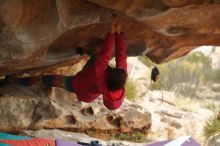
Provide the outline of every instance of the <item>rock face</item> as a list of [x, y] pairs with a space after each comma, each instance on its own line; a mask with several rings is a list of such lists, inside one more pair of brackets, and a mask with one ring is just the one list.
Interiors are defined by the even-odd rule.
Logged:
[[0, 75], [5, 75], [38, 68], [50, 66], [68, 60], [77, 60], [79, 59], [69, 57], [74, 54], [74, 50], [77, 46], [81, 46], [92, 49], [100, 45], [105, 34], [109, 29], [112, 14], [116, 13], [122, 17], [128, 51], [129, 56], [139, 55], [143, 52], [154, 61], [158, 63], [164, 62], [182, 56], [186, 54], [197, 46], [204, 45], [220, 45], [220, 5], [218, 0], [155, 0], [133, 0], [129, 1], [125, 0], [113, 0], [109, 1], [105, 0], [45, 0], [40, 2], [36, 0], [23, 1], [21, 0], [9, 0], [11, 1], [2, 0], [0, 4]]
[[90, 104], [82, 103], [78, 102], [74, 94], [70, 93], [58, 88], [54, 88], [50, 91], [40, 86], [27, 87], [15, 85], [5, 85], [0, 88], [1, 97], [0, 98], [0, 131], [13, 132], [18, 132], [24, 130], [53, 129], [59, 129], [68, 131], [85, 132], [89, 132], [93, 134], [99, 134], [106, 133], [110, 132], [111, 134], [139, 132], [147, 135], [149, 133], [151, 126], [151, 116], [149, 112], [140, 107], [134, 107], [125, 103], [119, 110], [115, 111], [110, 111], [104, 107], [103, 103], [100, 98], [96, 100], [96, 102]]

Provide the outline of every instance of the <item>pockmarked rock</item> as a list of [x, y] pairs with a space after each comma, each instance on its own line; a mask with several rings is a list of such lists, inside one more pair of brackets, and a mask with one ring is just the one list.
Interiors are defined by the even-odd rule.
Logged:
[[148, 136], [151, 128], [151, 114], [146, 110], [140, 109], [132, 106], [126, 102], [124, 102], [123, 106], [119, 109], [115, 111], [111, 111], [106, 108], [103, 104], [102, 97], [98, 98], [95, 102], [91, 103], [87, 103], [79, 102], [74, 94], [58, 88], [53, 88], [49, 90], [41, 85], [37, 85], [29, 87], [25, 86], [17, 85], [6, 85], [1, 86], [0, 91], [1, 95], [0, 100], [0, 131], [9, 132], [20, 132], [24, 130], [54, 129], [58, 129], [67, 131], [78, 132], [91, 132], [100, 134], [109, 133], [115, 134], [120, 133], [127, 133], [138, 132]]

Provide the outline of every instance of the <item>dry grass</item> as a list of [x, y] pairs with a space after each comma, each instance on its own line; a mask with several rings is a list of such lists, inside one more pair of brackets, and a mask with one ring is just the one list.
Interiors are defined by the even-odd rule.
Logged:
[[200, 108], [202, 103], [201, 102], [200, 100], [196, 99], [192, 99], [188, 97], [177, 97], [175, 101], [175, 102], [177, 106], [178, 107], [184, 110], [191, 111], [195, 111]]
[[128, 80], [127, 80], [125, 88], [126, 92], [126, 98], [131, 101], [132, 101], [138, 96], [138, 92], [137, 87], [135, 81], [136, 80], [132, 80], [130, 79]]

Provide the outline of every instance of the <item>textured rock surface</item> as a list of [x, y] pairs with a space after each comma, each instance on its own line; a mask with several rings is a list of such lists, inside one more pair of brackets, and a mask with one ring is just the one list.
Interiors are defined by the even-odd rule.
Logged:
[[125, 0], [113, 0], [109, 1], [105, 0], [45, 0], [40, 2], [36, 0], [23, 1], [21, 0], [2, 0], [0, 4], [0, 75], [15, 73], [25, 70], [50, 66], [68, 60], [77, 60], [79, 59], [69, 57], [74, 54], [74, 49], [78, 46], [83, 46], [87, 48], [93, 48], [99, 44], [108, 30], [110, 19], [114, 12], [122, 16], [126, 40], [129, 55], [139, 55], [145, 50], [146, 55], [156, 62], [164, 62], [184, 55], [197, 46], [204, 45], [220, 45], [220, 9], [219, 0], [150, 0], [133, 0], [129, 1]]
[[102, 99], [97, 99], [95, 103], [90, 104], [82, 103], [78, 102], [74, 94], [65, 91], [57, 88], [53, 88], [52, 91], [47, 90], [47, 93], [44, 88], [39, 86], [27, 87], [15, 85], [5, 85], [0, 88], [1, 97], [0, 98], [0, 131], [4, 131], [13, 132], [19, 131], [27, 129], [33, 130], [42, 129], [60, 129], [69, 131], [86, 132], [90, 131], [99, 134], [109, 132], [113, 134], [122, 133], [139, 132], [143, 133], [147, 135], [149, 133], [151, 125], [151, 116], [149, 112], [140, 107], [134, 107], [125, 103], [124, 104], [121, 109], [113, 112], [105, 108], [101, 100]]

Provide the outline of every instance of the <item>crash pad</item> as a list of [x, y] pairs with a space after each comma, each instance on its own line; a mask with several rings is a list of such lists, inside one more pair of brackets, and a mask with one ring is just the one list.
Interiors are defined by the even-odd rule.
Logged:
[[78, 144], [73, 142], [68, 142], [60, 139], [56, 139], [56, 146], [82, 146]]
[[0, 139], [0, 143], [8, 144], [14, 146], [56, 146], [55, 144], [55, 140], [44, 139], [40, 138], [32, 138], [34, 139], [22, 140], [4, 140]]
[[21, 136], [10, 134], [5, 133], [1, 132], [0, 133], [0, 139], [11, 140], [22, 140], [31, 139], [31, 137], [25, 136]]

